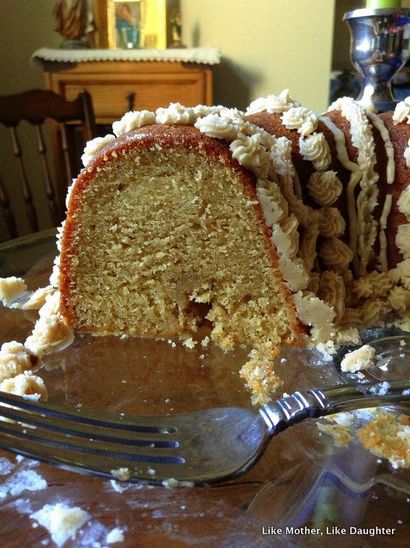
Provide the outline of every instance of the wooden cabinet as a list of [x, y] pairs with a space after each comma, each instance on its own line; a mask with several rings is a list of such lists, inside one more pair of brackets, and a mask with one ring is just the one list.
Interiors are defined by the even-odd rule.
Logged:
[[42, 63], [45, 73], [46, 87], [70, 99], [74, 99], [80, 91], [87, 90], [91, 93], [97, 124], [105, 125], [110, 124], [129, 110], [154, 110], [159, 107], [166, 106], [171, 102], [178, 102], [186, 106], [194, 106], [198, 104], [212, 105], [212, 69], [210, 65], [196, 63], [152, 61], [97, 61], [73, 63], [59, 63], [43, 61]]

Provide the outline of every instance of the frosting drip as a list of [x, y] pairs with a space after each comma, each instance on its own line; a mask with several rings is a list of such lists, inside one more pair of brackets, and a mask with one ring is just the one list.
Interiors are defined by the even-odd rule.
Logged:
[[386, 195], [384, 204], [381, 216], [379, 222], [380, 227], [379, 236], [380, 247], [379, 258], [379, 264], [382, 271], [388, 271], [387, 248], [387, 240], [386, 233], [387, 223], [388, 217], [390, 213], [392, 205], [392, 194]]
[[406, 216], [406, 219], [410, 221], [410, 186], [407, 186], [401, 193], [397, 203], [399, 211]]
[[384, 142], [387, 159], [386, 174], [386, 180], [388, 184], [394, 183], [395, 171], [394, 149], [393, 147], [388, 130], [383, 122], [380, 117], [371, 112], [367, 112], [367, 114], [371, 120], [373, 124], [379, 132]]
[[410, 140], [409, 138], [407, 145], [406, 150], [405, 148], [404, 154], [405, 162], [407, 167], [410, 167]]
[[[365, 109], [350, 97], [343, 97], [334, 102], [329, 108], [330, 111], [335, 110], [340, 111], [350, 124], [352, 143], [358, 150], [358, 162], [361, 172], [359, 180], [353, 175], [349, 183], [347, 201], [351, 227], [350, 245], [354, 253], [359, 256], [359, 260], [354, 262], [356, 270], [360, 275], [365, 273], [367, 264], [372, 253], [372, 248], [376, 238], [377, 226], [373, 218], [373, 211], [377, 203], [377, 188], [375, 184], [379, 178], [375, 170], [376, 161], [375, 146], [371, 126]], [[354, 190], [359, 182], [361, 188], [357, 201], [357, 218], [355, 211], [355, 199]]]

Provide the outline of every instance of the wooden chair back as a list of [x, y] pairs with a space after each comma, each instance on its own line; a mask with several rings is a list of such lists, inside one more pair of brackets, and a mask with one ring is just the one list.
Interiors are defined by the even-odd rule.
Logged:
[[[26, 164], [20, 133], [23, 129], [22, 120], [35, 127], [36, 146], [40, 161], [43, 182], [42, 186], [47, 200], [52, 225], [57, 226], [64, 217], [64, 202], [67, 188], [79, 171], [81, 150], [86, 141], [96, 136], [96, 127], [91, 97], [88, 92], [81, 92], [75, 101], [67, 101], [61, 96], [49, 90], [35, 89], [12, 95], [0, 96], [0, 123], [7, 127], [10, 133], [12, 153], [18, 165], [20, 184], [6, 183], [6, 176], [0, 165], [4, 178], [0, 177], [0, 205], [3, 211], [4, 222], [10, 235], [1, 239], [13, 238], [19, 235], [17, 217], [17, 212], [12, 209], [11, 193], [21, 192], [30, 232], [39, 231], [39, 223], [33, 193], [38, 191], [38, 185], [34, 186], [30, 180], [30, 166]], [[51, 159], [47, 149], [47, 139], [45, 133], [46, 120], [53, 154], [55, 181], [50, 166]], [[78, 143], [78, 128], [82, 130], [82, 142]]]

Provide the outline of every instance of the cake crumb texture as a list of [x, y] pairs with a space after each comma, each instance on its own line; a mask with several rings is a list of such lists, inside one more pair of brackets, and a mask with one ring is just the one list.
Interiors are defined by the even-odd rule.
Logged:
[[357, 436], [365, 448], [377, 456], [388, 459], [391, 464], [394, 468], [410, 468], [410, 416], [403, 414], [398, 416], [391, 412], [377, 411], [374, 418], [369, 424], [362, 428], [357, 432]]
[[297, 323], [294, 308], [277, 266], [267, 230], [261, 222], [261, 209], [255, 203], [255, 189], [246, 185], [234, 170], [203, 155], [176, 147], [134, 151], [123, 153], [119, 169], [114, 161], [106, 163], [89, 184], [85, 183], [78, 206], [74, 204], [65, 229], [65, 254], [61, 257], [62, 301], [64, 316], [76, 330], [103, 334], [185, 338], [189, 347], [194, 345], [192, 338], [204, 322], [212, 326], [211, 339], [224, 349], [231, 350], [241, 343], [257, 346], [270, 342], [277, 344], [293, 341]]

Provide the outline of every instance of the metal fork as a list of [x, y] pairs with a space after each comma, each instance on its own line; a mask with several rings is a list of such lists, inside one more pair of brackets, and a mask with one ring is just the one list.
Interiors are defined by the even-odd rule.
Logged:
[[233, 478], [246, 472], [260, 457], [273, 436], [306, 418], [320, 417], [339, 412], [392, 404], [410, 405], [410, 381], [401, 381], [343, 385], [299, 391], [265, 405], [258, 411], [244, 408], [226, 407], [172, 416], [143, 417], [139, 416], [111, 415], [103, 412], [77, 411], [37, 402], [0, 392], [0, 447], [8, 450], [71, 470], [81, 471], [100, 476], [153, 483], [160, 483], [172, 479], [171, 485], [205, 484]]

